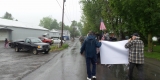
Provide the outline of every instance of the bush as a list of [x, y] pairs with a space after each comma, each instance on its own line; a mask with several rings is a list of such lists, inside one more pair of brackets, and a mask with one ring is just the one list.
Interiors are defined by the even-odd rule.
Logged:
[[68, 48], [69, 45], [67, 44], [63, 44], [62, 47], [62, 48], [66, 49], [64, 48]]
[[55, 45], [51, 46], [51, 51], [57, 51], [62, 50], [68, 48], [69, 45], [67, 44], [63, 44], [62, 47], [58, 47], [58, 45]]

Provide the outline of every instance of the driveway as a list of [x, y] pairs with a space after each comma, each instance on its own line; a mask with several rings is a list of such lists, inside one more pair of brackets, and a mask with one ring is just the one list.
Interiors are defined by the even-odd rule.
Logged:
[[0, 67], [0, 80], [19, 80], [24, 76], [38, 68], [42, 65], [50, 60], [60, 52], [56, 52], [47, 54], [40, 53], [39, 55], [35, 55], [31, 53], [27, 52], [15, 52], [13, 48], [4, 48], [4, 46], [2, 42], [0, 42], [0, 64], [1, 62]]

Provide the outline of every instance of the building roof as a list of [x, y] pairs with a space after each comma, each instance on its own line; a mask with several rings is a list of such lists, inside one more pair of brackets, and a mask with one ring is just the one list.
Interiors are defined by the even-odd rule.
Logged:
[[24, 23], [17, 21], [10, 20], [4, 19], [0, 19], [0, 24], [1, 26], [5, 26], [10, 27], [10, 26], [14, 27], [27, 28], [34, 29], [45, 30], [49, 30], [45, 28], [44, 27], [38, 26], [36, 24], [36, 26]]
[[[70, 31], [68, 30], [63, 30], [63, 33], [68, 33], [66, 32], [70, 33]], [[62, 30], [54, 29], [54, 30], [59, 32], [60, 34]]]
[[0, 27], [0, 30], [7, 30], [12, 31], [12, 29], [9, 29], [5, 27]]
[[58, 31], [54, 29], [53, 29], [49, 32], [58, 32], [56, 33], [60, 32]]

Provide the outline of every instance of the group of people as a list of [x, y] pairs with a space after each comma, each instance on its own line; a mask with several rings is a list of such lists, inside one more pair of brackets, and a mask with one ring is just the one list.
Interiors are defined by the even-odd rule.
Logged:
[[[85, 52], [86, 63], [87, 71], [87, 80], [96, 79], [96, 72], [97, 56], [97, 48], [100, 48], [102, 44], [101, 45], [101, 40], [108, 40], [108, 41], [110, 40], [109, 35], [108, 33], [104, 33], [104, 34], [101, 39], [100, 36], [95, 36], [95, 34], [91, 31], [90, 31], [87, 36], [86, 38], [82, 38], [85, 40], [80, 40], [82, 44], [80, 51], [80, 54], [83, 55], [84, 55], [83, 53]], [[138, 34], [139, 33], [134, 33], [132, 36], [132, 38], [128, 40], [128, 41], [125, 45], [124, 47], [129, 49], [129, 72], [128, 74], [129, 80], [132, 80], [133, 70], [135, 66], [136, 66], [139, 72], [139, 80], [144, 80], [143, 68], [144, 60], [144, 53], [143, 55], [144, 48], [144, 44], [142, 40], [140, 40], [140, 38]], [[91, 65], [92, 63], [92, 67], [91, 69]]]

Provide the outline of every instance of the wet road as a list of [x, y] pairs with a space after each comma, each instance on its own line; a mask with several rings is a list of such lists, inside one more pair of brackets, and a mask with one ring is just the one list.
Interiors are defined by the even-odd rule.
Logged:
[[[84, 56], [81, 56], [79, 52], [80, 48], [80, 44], [78, 40], [77, 40], [73, 42], [68, 42], [69, 44], [69, 48], [59, 52], [52, 52], [49, 54], [44, 54], [40, 53], [39, 55], [33, 55], [32, 53], [24, 52], [15, 52], [14, 49], [9, 48], [4, 50], [2, 42], [1, 44], [0, 42], [0, 80], [86, 80], [87, 75], [86, 72], [86, 67], [85, 60]], [[127, 66], [125, 65], [112, 65], [110, 69], [107, 66], [98, 64], [97, 67], [97, 80], [125, 80], [127, 73]], [[159, 61], [158, 61], [151, 59], [145, 59], [145, 73], [146, 79], [144, 80], [159, 80], [160, 78], [160, 66]], [[135, 69], [134, 74], [135, 72], [134, 76], [136, 76], [137, 76], [137, 73]], [[137, 78], [135, 77], [135, 80], [137, 80]]]
[[[79, 52], [80, 48], [80, 43], [77, 41], [75, 41], [72, 46], [71, 46], [67, 49], [57, 54], [56, 57], [55, 57], [47, 63], [36, 70], [22, 79], [23, 80], [87, 80], [86, 67], [85, 60], [84, 56], [81, 56]], [[97, 67], [97, 80], [116, 80], [112, 74], [109, 73], [111, 73], [109, 69], [106, 66], [98, 64]]]
[[[86, 72], [84, 60], [85, 60], [84, 57], [79, 54], [79, 50], [80, 44], [77, 39], [77, 41], [71, 43], [70, 41], [68, 42], [69, 46], [69, 48], [63, 51], [55, 52], [50, 52], [50, 54], [45, 54], [41, 53], [38, 55], [33, 55], [32, 53], [24, 52], [15, 52], [14, 49], [10, 48], [5, 48], [3, 47], [3, 43], [0, 43], [0, 80], [20, 80], [24, 77], [31, 74], [37, 71], [38, 70], [42, 71], [39, 73], [34, 74], [36, 75], [43, 75], [42, 77], [46, 75], [47, 74], [47, 70], [50, 71], [54, 71], [50, 73], [48, 71], [48, 75], [52, 73], [56, 76], [53, 77], [58, 78], [55, 80], [65, 80], [63, 79], [58, 79], [61, 78], [66, 78], [75, 75], [73, 78], [82, 80], [82, 75], [85, 79], [86, 77]], [[52, 78], [50, 79], [53, 80], [52, 75], [48, 78]], [[34, 80], [32, 79], [27, 79], [30, 80]], [[66, 77], [61, 77], [64, 76]], [[44, 80], [46, 79], [41, 79]], [[48, 65], [50, 66], [47, 66]], [[85, 74], [82, 74], [83, 73]], [[60, 76], [57, 76], [58, 75]]]
[[[80, 48], [80, 43], [77, 41], [75, 41], [73, 45], [74, 46], [72, 46], [65, 50], [57, 54], [56, 57], [55, 57], [47, 63], [39, 68], [39, 69], [36, 70], [22, 79], [23, 80], [87, 80], [86, 67], [85, 60], [84, 56], [81, 56], [79, 52]], [[102, 65], [98, 64], [100, 65], [97, 65], [97, 80], [116, 80], [112, 74], [111, 73], [111, 72], [106, 66]]]
[[22, 77], [38, 68], [42, 65], [44, 64], [54, 57], [58, 52], [48, 54], [44, 54], [40, 53], [39, 55], [33, 55], [32, 53], [24, 52], [15, 52], [14, 49], [10, 48], [4, 49], [6, 48], [4, 48], [2, 43], [0, 43], [0, 80], [20, 80]]
[[86, 78], [86, 71], [85, 62], [84, 64], [85, 60], [84, 57], [79, 54], [79, 43], [74, 41], [73, 46], [72, 46], [65, 50], [57, 54], [56, 57], [51, 60], [43, 66], [38, 69], [30, 74], [26, 77], [21, 80], [85, 80]]

